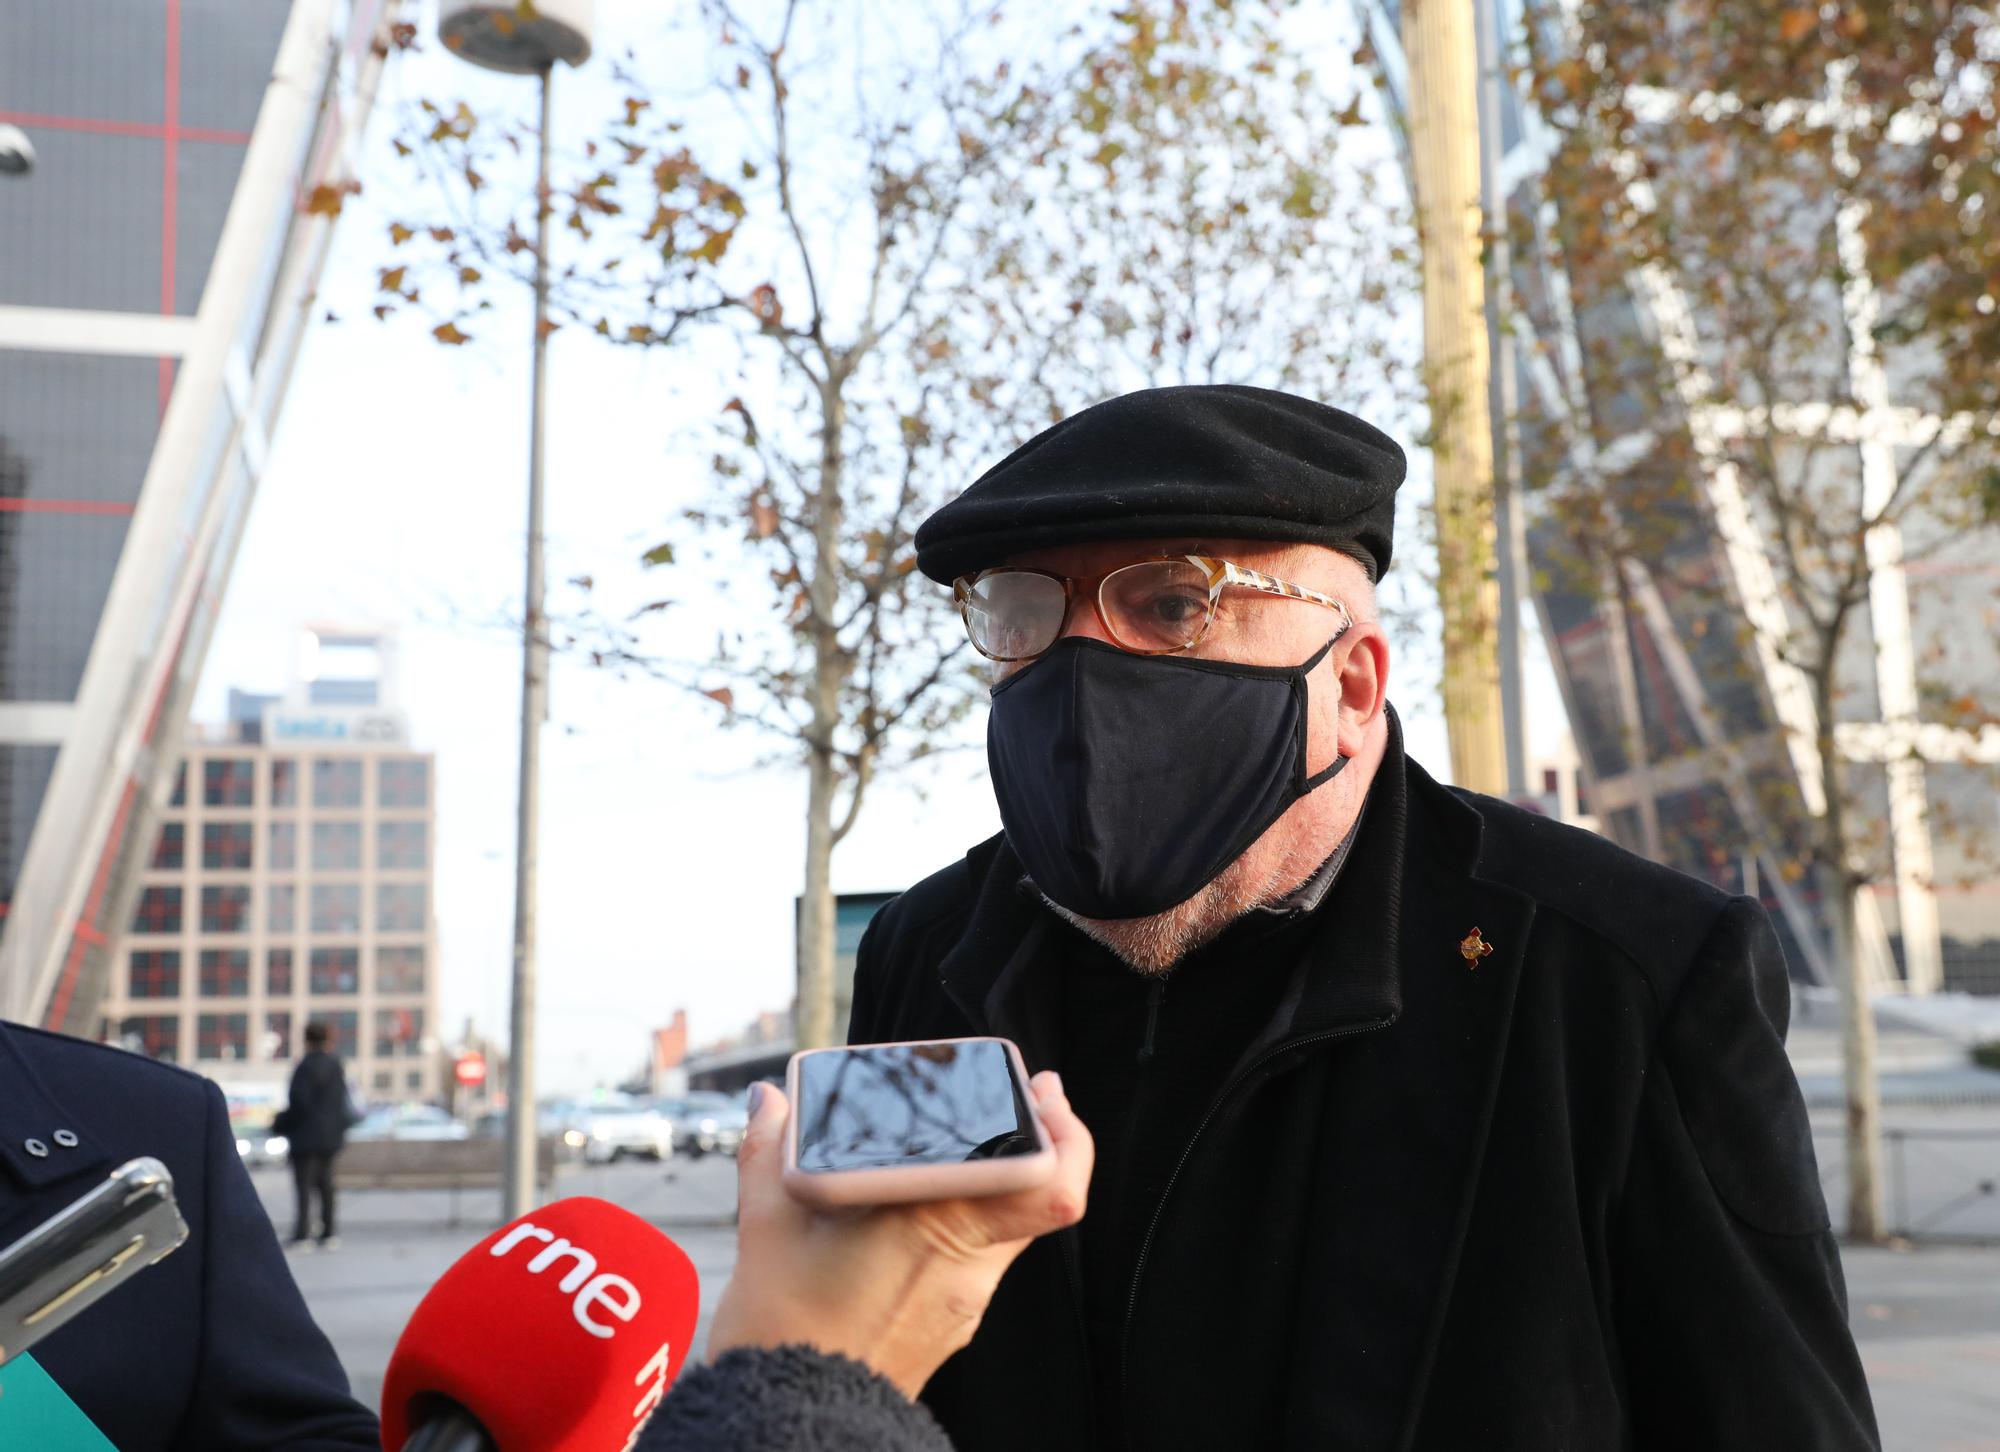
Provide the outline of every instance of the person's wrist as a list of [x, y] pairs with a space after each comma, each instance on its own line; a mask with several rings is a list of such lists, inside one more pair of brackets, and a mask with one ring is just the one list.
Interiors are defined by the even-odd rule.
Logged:
[[970, 1340], [992, 1291], [991, 1278], [975, 1267], [930, 1259], [918, 1263], [915, 1274], [896, 1282], [889, 1296], [845, 1297], [830, 1305], [808, 1297], [788, 1296], [745, 1304], [726, 1292], [709, 1331], [708, 1356], [711, 1361], [730, 1349], [800, 1344], [855, 1360], [879, 1373], [913, 1402], [942, 1362]]

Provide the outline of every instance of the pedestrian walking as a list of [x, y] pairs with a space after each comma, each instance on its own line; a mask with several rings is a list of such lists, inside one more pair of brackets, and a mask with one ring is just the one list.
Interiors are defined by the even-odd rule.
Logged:
[[[298, 1248], [314, 1243], [323, 1250], [337, 1247], [333, 1167], [349, 1129], [356, 1120], [341, 1061], [329, 1048], [329, 1028], [324, 1022], [312, 1022], [303, 1029], [306, 1052], [294, 1069], [281, 1127], [289, 1142], [289, 1159], [295, 1181], [296, 1217], [289, 1245]], [[320, 1230], [315, 1243], [311, 1234], [311, 1198], [318, 1197]]]

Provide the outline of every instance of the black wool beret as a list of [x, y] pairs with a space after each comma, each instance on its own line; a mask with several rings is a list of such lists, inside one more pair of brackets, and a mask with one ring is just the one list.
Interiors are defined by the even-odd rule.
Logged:
[[915, 536], [919, 568], [939, 583], [1000, 563], [1013, 553], [1046, 546], [1122, 538], [1211, 537], [1322, 544], [1357, 542], [1373, 559], [1377, 579], [1390, 564], [1395, 493], [1406, 475], [1403, 450], [1381, 430], [1339, 409], [1284, 393], [1238, 385], [1193, 385], [1145, 390], [1107, 400], [1065, 419], [1023, 443], [922, 523]]

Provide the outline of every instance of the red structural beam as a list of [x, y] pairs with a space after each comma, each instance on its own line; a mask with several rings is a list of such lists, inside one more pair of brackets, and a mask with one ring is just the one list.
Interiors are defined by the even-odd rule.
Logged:
[[0, 498], [0, 513], [117, 516], [129, 516], [134, 513], [135, 505], [121, 501], [14, 498]]

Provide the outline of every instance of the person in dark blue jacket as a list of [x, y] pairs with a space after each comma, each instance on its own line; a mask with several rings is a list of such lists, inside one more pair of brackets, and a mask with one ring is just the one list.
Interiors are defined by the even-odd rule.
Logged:
[[168, 1166], [190, 1235], [179, 1248], [33, 1347], [34, 1359], [121, 1452], [378, 1452], [377, 1419], [353, 1399], [331, 1345], [307, 1311], [269, 1220], [240, 1161], [219, 1088], [192, 1073], [124, 1051], [0, 1022], [0, 1245], [10, 1243], [85, 1193], [128, 1159], [148, 1154]]

